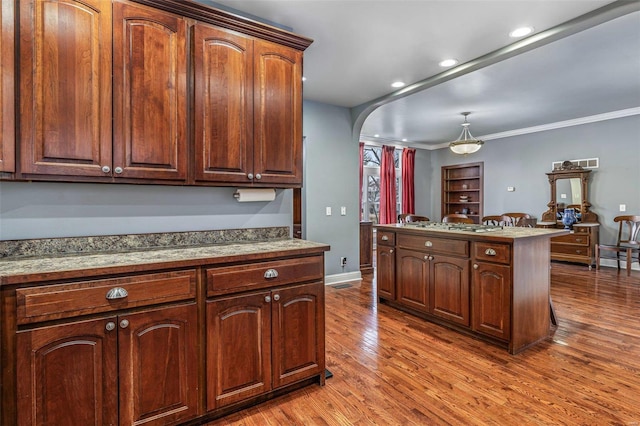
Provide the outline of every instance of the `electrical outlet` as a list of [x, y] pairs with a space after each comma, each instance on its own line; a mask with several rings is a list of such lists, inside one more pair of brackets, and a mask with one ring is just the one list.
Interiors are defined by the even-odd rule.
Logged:
[[345, 257], [341, 257], [340, 259], [340, 263], [342, 267], [345, 267], [347, 264], [347, 258]]
[[619, 211], [622, 212], [626, 212], [626, 204], [620, 204], [619, 207]]

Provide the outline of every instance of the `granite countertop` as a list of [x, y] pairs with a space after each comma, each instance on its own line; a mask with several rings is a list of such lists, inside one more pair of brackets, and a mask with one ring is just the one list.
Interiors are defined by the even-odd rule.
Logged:
[[258, 241], [227, 242], [189, 246], [165, 247], [141, 247], [136, 249], [108, 252], [96, 252], [59, 254], [48, 256], [44, 255], [0, 258], [0, 285], [57, 279], [76, 278], [94, 276], [101, 274], [138, 272], [168, 268], [181, 268], [232, 262], [240, 262], [244, 260], [258, 260], [271, 257], [323, 252], [329, 249], [329, 245], [300, 239], [284, 238]]
[[479, 238], [490, 238], [514, 240], [516, 239], [542, 237], [550, 237], [567, 234], [568, 230], [560, 229], [517, 227], [509, 226], [501, 229], [487, 230], [478, 232], [456, 229], [448, 229], [448, 225], [455, 225], [449, 224], [431, 223], [425, 226], [418, 222], [415, 224], [403, 224], [375, 225], [379, 229], [397, 230], [401, 229], [429, 233], [440, 233], [449, 236], [473, 236]]

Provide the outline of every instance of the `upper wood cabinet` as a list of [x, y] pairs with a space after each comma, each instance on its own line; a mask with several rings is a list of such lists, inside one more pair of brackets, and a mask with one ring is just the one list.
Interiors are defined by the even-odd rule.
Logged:
[[85, 176], [104, 176], [103, 166], [111, 168], [112, 161], [111, 114], [112, 21], [110, 2], [99, 0], [63, 0], [53, 1], [25, 0], [20, 2], [20, 129], [20, 155], [21, 173], [26, 174]]
[[257, 185], [299, 186], [302, 182], [302, 51], [272, 43], [244, 36], [208, 25], [196, 24], [194, 28], [195, 180], [225, 183], [250, 183]]
[[0, 172], [15, 172], [15, 113], [14, 104], [15, 100], [14, 93], [14, 74], [15, 64], [14, 60], [15, 22], [15, 10], [13, 1], [3, 1], [0, 7], [0, 111]]
[[132, 178], [185, 180], [187, 175], [187, 128], [186, 124], [187, 106], [187, 21], [182, 17], [147, 7], [125, 2], [113, 2], [113, 41], [114, 51], [113, 66], [114, 112], [113, 129], [113, 171], [117, 177]]

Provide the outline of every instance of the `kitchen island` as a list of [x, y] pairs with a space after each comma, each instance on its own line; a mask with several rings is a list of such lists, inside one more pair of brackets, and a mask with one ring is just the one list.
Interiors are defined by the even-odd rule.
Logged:
[[0, 346], [2, 402], [0, 424], [12, 425], [51, 424], [198, 424], [312, 383], [325, 384], [324, 313], [324, 252], [330, 248], [324, 244], [289, 238], [289, 227], [266, 229], [69, 238], [0, 242]]
[[550, 329], [550, 238], [567, 233], [563, 230], [419, 222], [415, 223], [377, 226], [377, 295], [380, 301], [396, 308], [504, 347], [513, 355], [549, 337]]

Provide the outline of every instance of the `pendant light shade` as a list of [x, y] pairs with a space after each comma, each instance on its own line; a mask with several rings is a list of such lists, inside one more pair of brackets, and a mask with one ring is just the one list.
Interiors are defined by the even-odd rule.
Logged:
[[470, 123], [467, 122], [467, 117], [471, 112], [463, 112], [464, 120], [462, 124], [463, 130], [458, 139], [450, 143], [449, 146], [452, 152], [456, 154], [468, 154], [477, 152], [485, 142], [474, 138], [469, 131], [469, 127]]

